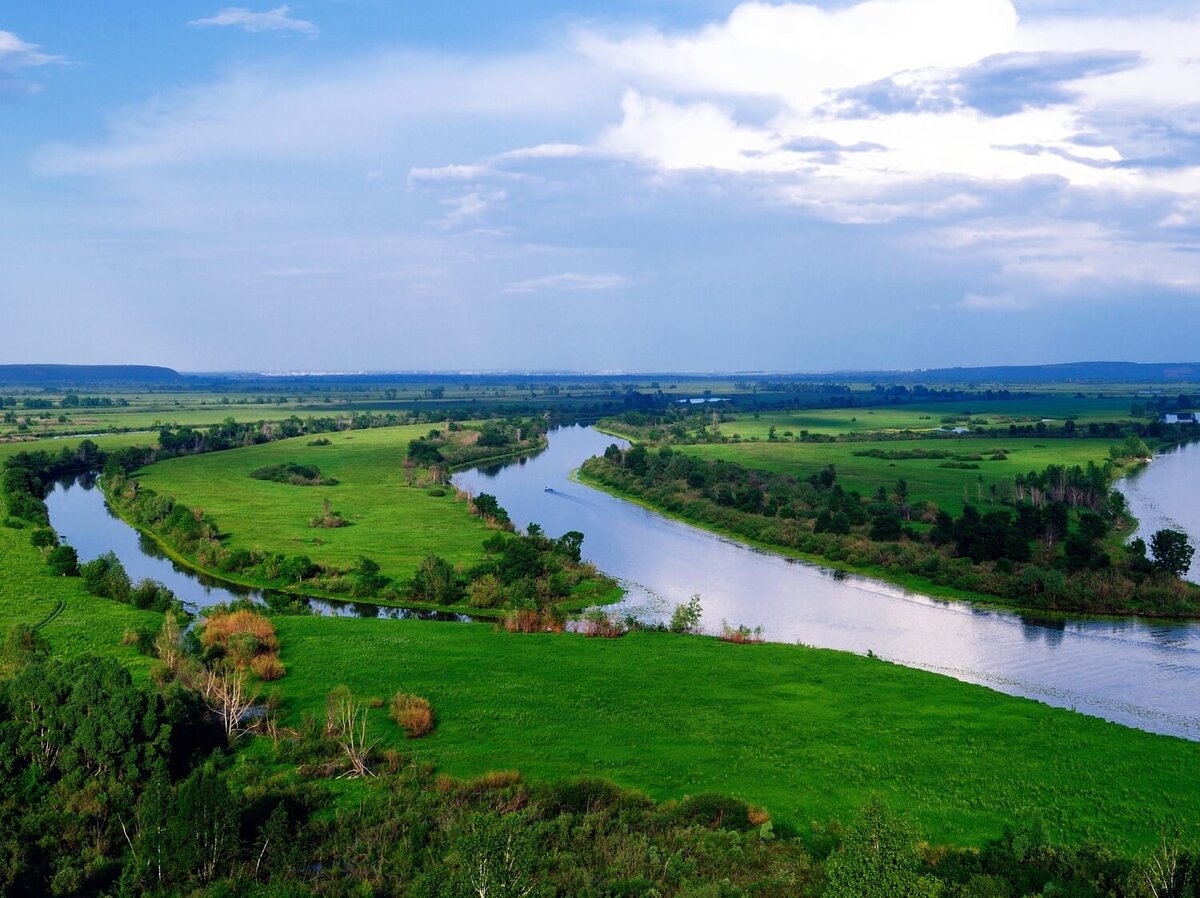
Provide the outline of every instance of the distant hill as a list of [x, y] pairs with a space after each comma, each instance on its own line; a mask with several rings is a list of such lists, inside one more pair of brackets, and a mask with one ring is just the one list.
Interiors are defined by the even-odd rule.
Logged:
[[176, 371], [167, 367], [134, 365], [75, 365], [32, 364], [28, 365], [0, 365], [0, 385], [33, 386], [124, 384], [154, 385], [180, 382], [185, 379]]
[[1140, 363], [1109, 361], [1097, 361], [1042, 365], [937, 368], [899, 371], [865, 371], [807, 375], [805, 379], [845, 380], [875, 382], [903, 382], [927, 384], [944, 383], [966, 384], [983, 383], [1035, 384], [1040, 383], [1165, 383], [1200, 383], [1200, 362], [1162, 363]]

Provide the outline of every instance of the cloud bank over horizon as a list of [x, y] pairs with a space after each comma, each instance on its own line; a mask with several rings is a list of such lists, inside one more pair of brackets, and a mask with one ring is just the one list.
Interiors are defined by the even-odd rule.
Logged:
[[[717, 3], [698, 21], [667, 3], [601, 6], [569, 19], [520, 3], [525, 40], [468, 39], [455, 23], [404, 21], [391, 38], [369, 3], [179, 10], [156, 26], [186, 47], [189, 74], [77, 98], [88, 110], [69, 128], [61, 116], [85, 66], [106, 74], [94, 43], [0, 22], [0, 112], [18, 127], [0, 148], [16, 179], [0, 252], [8, 277], [0, 289], [25, 362], [42, 352], [33, 340], [48, 315], [64, 324], [86, 318], [88, 329], [57, 328], [56, 337], [78, 362], [123, 355], [189, 368], [705, 368], [803, 370], [1039, 362], [1101, 357], [1143, 360], [1190, 356], [1200, 299], [1200, 42], [1200, 13], [1187, 5], [986, 0], [866, 0], [856, 3]], [[46, 90], [16, 90], [35, 66]], [[488, 11], [471, 6], [483, 29]]]

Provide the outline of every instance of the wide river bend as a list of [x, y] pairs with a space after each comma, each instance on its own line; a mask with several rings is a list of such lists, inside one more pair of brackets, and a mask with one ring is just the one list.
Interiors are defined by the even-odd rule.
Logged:
[[[694, 593], [700, 593], [706, 629], [716, 632], [723, 622], [763, 628], [767, 639], [866, 653], [897, 662], [1150, 731], [1200, 740], [1200, 623], [1086, 619], [1040, 620], [1016, 613], [933, 599], [865, 578], [845, 575], [721, 538], [573, 481], [570, 472], [617, 440], [588, 426], [555, 429], [547, 450], [533, 457], [459, 473], [454, 480], [464, 489], [494, 494], [520, 528], [536, 521], [552, 536], [575, 529], [585, 533], [584, 556], [627, 586], [623, 608], [647, 619], [662, 619]], [[152, 544], [108, 512], [92, 481], [85, 478], [58, 484], [47, 499], [53, 525], [85, 560], [115, 550], [135, 579], [146, 576], [165, 581], [181, 598], [202, 606], [234, 597], [222, 584], [207, 583], [161, 556]], [[1166, 480], [1172, 487], [1200, 470], [1200, 447], [1192, 446], [1154, 462], [1138, 483], [1143, 495], [1153, 486], [1147, 480], [1159, 467], [1178, 466], [1186, 471]], [[324, 606], [320, 610], [400, 617], [411, 613], [366, 605]], [[1126, 490], [1136, 515], [1142, 516], [1135, 491]]]

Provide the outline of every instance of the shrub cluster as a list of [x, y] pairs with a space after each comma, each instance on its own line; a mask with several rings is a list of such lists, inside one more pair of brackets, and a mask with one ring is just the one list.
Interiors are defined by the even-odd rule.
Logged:
[[256, 479], [293, 485], [314, 486], [332, 486], [338, 483], [336, 478], [323, 477], [318, 467], [314, 465], [305, 465], [293, 462], [287, 462], [260, 467], [249, 475]]

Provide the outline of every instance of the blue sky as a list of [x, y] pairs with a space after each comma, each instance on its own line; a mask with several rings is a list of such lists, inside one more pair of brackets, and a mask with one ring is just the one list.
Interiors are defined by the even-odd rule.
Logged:
[[69, 4], [14, 0], [0, 9], [0, 294], [6, 362], [144, 362], [192, 370], [826, 370], [1107, 359], [1200, 359], [1200, 14], [1194, 3], [973, 0], [885, 0], [809, 4], [658, 0], [420, 4], [351, 0], [236, 6], [194, 2]]

